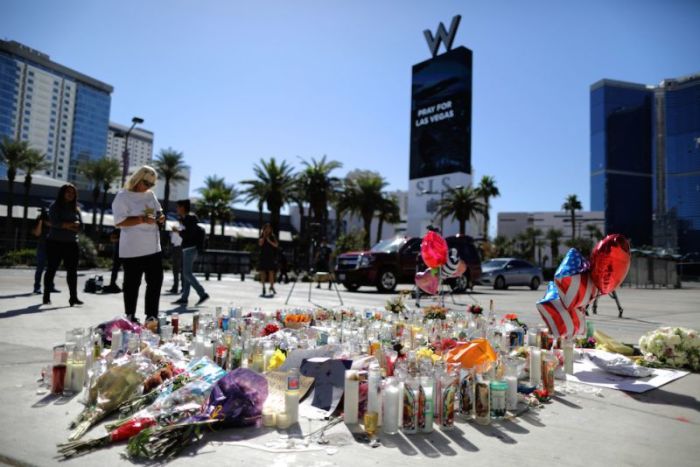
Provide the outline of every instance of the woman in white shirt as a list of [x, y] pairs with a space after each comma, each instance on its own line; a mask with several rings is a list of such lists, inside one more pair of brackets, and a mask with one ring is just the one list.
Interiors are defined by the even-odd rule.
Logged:
[[151, 190], [157, 179], [157, 172], [149, 166], [142, 166], [129, 179], [122, 190], [117, 194], [112, 204], [115, 225], [121, 229], [119, 244], [119, 253], [124, 269], [123, 294], [126, 315], [132, 321], [137, 322], [135, 315], [140, 285], [144, 274], [146, 283], [145, 312], [147, 319], [151, 317], [157, 319], [159, 308], [160, 293], [163, 280], [163, 269], [161, 253], [160, 232], [157, 224], [161, 224], [166, 220], [156, 196]]

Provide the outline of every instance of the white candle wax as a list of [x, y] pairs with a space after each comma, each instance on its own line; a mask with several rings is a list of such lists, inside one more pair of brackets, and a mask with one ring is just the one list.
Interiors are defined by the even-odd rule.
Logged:
[[530, 385], [539, 385], [541, 381], [541, 350], [533, 347], [531, 347], [530, 350], [529, 373], [530, 371]]
[[399, 427], [399, 409], [401, 405], [401, 394], [399, 385], [387, 387], [383, 394], [383, 423], [382, 428], [385, 433], [390, 434], [397, 434]]
[[112, 332], [111, 349], [113, 353], [114, 353], [118, 352], [122, 345], [122, 333], [120, 329], [114, 329]]
[[505, 380], [508, 385], [506, 396], [506, 410], [512, 411], [517, 409], [517, 400], [518, 402], [517, 393], [517, 376], [506, 376]]
[[344, 422], [347, 424], [358, 424], [359, 391], [359, 380], [357, 372], [352, 370], [347, 370], [345, 376], [344, 405]]
[[290, 425], [294, 424], [298, 422], [299, 400], [299, 391], [285, 391], [285, 411], [288, 417], [288, 421]]
[[262, 414], [262, 418], [263, 426], [266, 427], [272, 427], [276, 426], [276, 413], [272, 411], [263, 410]]
[[290, 424], [288, 414], [286, 413], [278, 413], [276, 417], [276, 424], [278, 429], [285, 429], [289, 428]]
[[566, 339], [563, 344], [564, 356], [564, 366], [566, 374], [573, 374], [574, 370], [573, 371], [574, 365], [574, 348], [573, 343], [570, 339]]

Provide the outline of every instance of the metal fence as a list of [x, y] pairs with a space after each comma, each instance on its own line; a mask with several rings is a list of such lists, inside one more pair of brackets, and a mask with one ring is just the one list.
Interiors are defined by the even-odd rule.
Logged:
[[678, 261], [674, 259], [634, 255], [631, 259], [631, 263], [629, 272], [623, 284], [630, 287], [643, 288], [679, 288], [681, 284], [681, 278], [678, 272]]

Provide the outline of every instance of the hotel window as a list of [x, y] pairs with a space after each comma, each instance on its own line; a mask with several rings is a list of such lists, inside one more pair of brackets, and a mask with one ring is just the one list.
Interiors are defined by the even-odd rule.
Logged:
[[30, 84], [33, 84], [34, 83], [33, 79], [30, 78], [26, 81]]
[[28, 70], [28, 75], [30, 76], [34, 76], [34, 72], [30, 70], [29, 72]]
[[30, 110], [25, 110], [25, 115], [29, 115], [31, 114]]
[[56, 101], [57, 99], [58, 101], [58, 97], [55, 95], [53, 95], [52, 98], [52, 100]]

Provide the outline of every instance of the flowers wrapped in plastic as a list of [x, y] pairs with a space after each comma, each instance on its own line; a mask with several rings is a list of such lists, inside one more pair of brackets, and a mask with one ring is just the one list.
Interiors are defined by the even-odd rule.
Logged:
[[639, 363], [647, 366], [658, 367], [688, 368], [694, 371], [700, 371], [700, 337], [697, 330], [679, 327], [662, 327], [643, 335], [638, 342], [644, 359]]
[[229, 373], [216, 383], [207, 402], [199, 413], [178, 424], [162, 427], [152, 427], [142, 431], [129, 440], [126, 453], [133, 458], [142, 458], [153, 460], [173, 457], [186, 447], [202, 439], [202, 428], [207, 426], [226, 427], [252, 426], [262, 413], [262, 408], [268, 394], [267, 380], [262, 375], [247, 369], [239, 368]]

